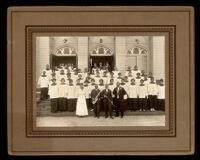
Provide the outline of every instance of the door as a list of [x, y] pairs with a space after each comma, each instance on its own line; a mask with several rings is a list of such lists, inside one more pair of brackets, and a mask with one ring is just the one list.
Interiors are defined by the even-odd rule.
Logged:
[[108, 62], [109, 66], [109, 71], [113, 71], [114, 69], [114, 64], [115, 66], [114, 61], [114, 56], [92, 56], [90, 57], [90, 61], [89, 66], [91, 71], [92, 67], [94, 67], [95, 62], [99, 68], [99, 63], [102, 63], [103, 66], [107, 64]]
[[51, 65], [52, 67], [59, 66], [61, 64], [73, 64], [74, 67], [78, 66], [77, 65], [77, 57], [75, 56], [58, 56], [52, 55], [51, 60]]

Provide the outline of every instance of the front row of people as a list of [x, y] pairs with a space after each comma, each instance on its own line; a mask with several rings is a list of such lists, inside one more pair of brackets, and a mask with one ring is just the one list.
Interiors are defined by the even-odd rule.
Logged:
[[69, 84], [67, 86], [63, 77], [59, 86], [56, 82], [56, 79], [52, 79], [52, 83], [49, 85], [48, 94], [50, 96], [51, 106], [51, 112], [64, 111], [69, 111], [71, 112], [76, 111], [77, 116], [88, 116], [88, 109], [94, 110], [94, 116], [99, 118], [101, 110], [105, 112], [105, 117], [113, 118], [113, 111], [115, 111], [115, 117], [121, 116], [123, 119], [124, 113], [128, 108], [132, 111], [137, 111], [135, 110], [144, 111], [165, 110], [165, 89], [162, 78], [160, 81], [158, 87], [153, 81], [148, 84], [148, 94], [147, 91], [147, 87], [144, 83], [143, 79], [140, 80], [140, 85], [135, 85], [135, 79], [132, 79], [128, 91], [124, 89], [123, 85], [117, 81], [116, 87], [112, 89], [109, 87], [113, 85], [105, 84], [102, 90], [101, 85], [94, 84], [90, 84], [94, 87], [89, 94], [85, 89], [89, 86], [81, 83], [78, 87], [74, 85], [72, 79], [69, 80]]

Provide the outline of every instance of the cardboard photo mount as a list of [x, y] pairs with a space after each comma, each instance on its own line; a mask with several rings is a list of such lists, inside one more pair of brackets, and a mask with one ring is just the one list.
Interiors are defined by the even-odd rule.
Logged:
[[[11, 155], [182, 155], [194, 153], [194, 11], [192, 7], [186, 6], [146, 7], [114, 6], [70, 7], [52, 7], [12, 7], [8, 8], [7, 34], [7, 76], [8, 80], [7, 84], [8, 144], [8, 153]], [[36, 122], [37, 109], [36, 100], [36, 83], [35, 79], [36, 69], [36, 37], [40, 36], [165, 36], [165, 73], [166, 95], [166, 125], [163, 127], [158, 126], [136, 127], [132, 126], [128, 127], [56, 127], [37, 127]]]

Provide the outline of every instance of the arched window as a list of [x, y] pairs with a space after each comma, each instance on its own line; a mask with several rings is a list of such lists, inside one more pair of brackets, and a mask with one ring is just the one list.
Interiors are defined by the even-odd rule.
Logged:
[[90, 55], [93, 56], [112, 56], [113, 55], [113, 51], [107, 47], [103, 46], [96, 46], [96, 47], [90, 50]]
[[133, 48], [128, 49], [127, 54], [128, 55], [147, 55], [149, 52], [149, 50], [145, 47], [141, 45], [136, 45], [138, 46], [134, 46]]
[[63, 45], [65, 46], [62, 46], [56, 49], [54, 53], [52, 54], [59, 56], [76, 56], [77, 55], [77, 51], [74, 47], [67, 45]]

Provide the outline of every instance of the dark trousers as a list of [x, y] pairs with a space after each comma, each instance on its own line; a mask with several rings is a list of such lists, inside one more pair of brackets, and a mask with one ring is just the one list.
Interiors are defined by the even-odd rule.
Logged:
[[94, 116], [99, 118], [100, 114], [100, 101], [98, 100], [94, 105], [93, 103], [94, 112]]
[[124, 101], [117, 98], [115, 100], [115, 104], [116, 108], [115, 109], [116, 113], [116, 117], [120, 116], [119, 115], [120, 112], [122, 118], [124, 115], [123, 102]]
[[48, 88], [41, 88], [41, 94], [40, 98], [41, 100], [45, 100], [48, 99]]
[[67, 111], [67, 99], [65, 98], [59, 98], [58, 105], [58, 110], [61, 111]]
[[71, 112], [75, 111], [76, 109], [76, 99], [68, 99], [67, 102], [68, 111]]
[[54, 113], [58, 111], [58, 99], [56, 98], [54, 98], [50, 100], [51, 102], [51, 112]]
[[111, 118], [112, 116], [112, 106], [109, 100], [108, 99], [104, 99], [103, 102], [103, 104], [105, 112], [105, 116], [107, 119], [108, 115], [108, 111]]
[[138, 100], [137, 98], [129, 98], [129, 109], [132, 111], [136, 111], [138, 108], [138, 102], [137, 104]]
[[147, 103], [145, 102], [147, 102], [146, 98], [139, 98], [139, 104], [138, 109], [141, 110], [139, 109], [143, 110], [147, 110], [148, 108], [147, 107]]
[[166, 111], [165, 110], [165, 99], [158, 99], [158, 110]]
[[155, 95], [149, 95], [148, 98], [148, 105], [151, 110], [152, 108], [156, 110], [158, 109], [157, 104], [157, 96]]

